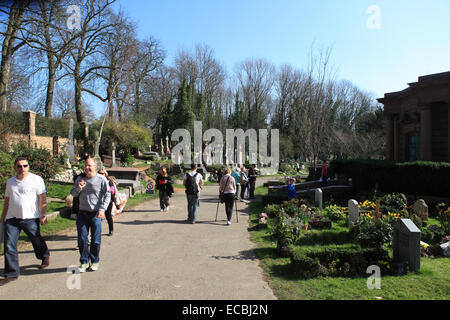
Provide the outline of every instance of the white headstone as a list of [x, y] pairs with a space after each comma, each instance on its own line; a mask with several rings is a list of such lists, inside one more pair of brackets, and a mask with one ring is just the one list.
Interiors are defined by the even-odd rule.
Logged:
[[321, 209], [323, 208], [323, 193], [321, 189], [319, 188], [315, 190], [315, 205]]
[[351, 228], [354, 223], [359, 219], [359, 208], [358, 203], [356, 200], [352, 199], [348, 201], [349, 222], [349, 228]]

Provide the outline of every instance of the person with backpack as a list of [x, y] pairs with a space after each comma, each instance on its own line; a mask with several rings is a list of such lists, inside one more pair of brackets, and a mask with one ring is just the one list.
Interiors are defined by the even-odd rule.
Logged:
[[187, 203], [188, 215], [186, 222], [194, 224], [196, 223], [197, 216], [199, 203], [200, 194], [200, 190], [203, 186], [203, 182], [202, 175], [197, 172], [197, 164], [193, 163], [191, 166], [191, 171], [185, 174], [183, 184], [185, 186], [186, 190]]
[[235, 179], [232, 175], [232, 171], [230, 168], [226, 168], [226, 173], [222, 178], [220, 182], [219, 193], [222, 193], [224, 196], [225, 207], [227, 218], [227, 225], [231, 225], [231, 221], [234, 201], [235, 201], [236, 187]]

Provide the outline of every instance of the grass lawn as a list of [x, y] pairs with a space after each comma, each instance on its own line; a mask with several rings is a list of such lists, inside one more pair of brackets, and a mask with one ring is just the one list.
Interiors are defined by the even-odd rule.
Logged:
[[[276, 242], [271, 239], [267, 229], [261, 229], [257, 227], [259, 214], [263, 209], [260, 202], [252, 202], [249, 207], [251, 214], [250, 224], [251, 238], [257, 245], [256, 254], [259, 259], [264, 270], [266, 279], [278, 298], [284, 300], [372, 300], [381, 298], [388, 300], [411, 300], [415, 299], [448, 300], [450, 296], [450, 279], [449, 266], [450, 260], [446, 258], [421, 258], [421, 268], [419, 274], [413, 273], [403, 276], [381, 276], [381, 289], [368, 290], [367, 285], [367, 278], [323, 277], [304, 280], [293, 278], [288, 270], [290, 258], [276, 258]], [[255, 190], [255, 195], [261, 195], [266, 193], [267, 188], [260, 187]], [[341, 224], [333, 224], [333, 229], [337, 231], [346, 228]], [[431, 219], [430, 223], [436, 223], [435, 219]]]

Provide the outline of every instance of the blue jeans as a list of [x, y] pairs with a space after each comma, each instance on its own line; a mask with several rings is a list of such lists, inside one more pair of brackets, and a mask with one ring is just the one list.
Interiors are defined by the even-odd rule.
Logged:
[[199, 201], [200, 193], [196, 193], [198, 194], [191, 195], [187, 195], [187, 199], [188, 205], [187, 203], [188, 215], [188, 221], [195, 222], [196, 222], [197, 215], [198, 211]]
[[24, 219], [13, 218], [5, 220], [5, 244], [4, 246], [5, 260], [4, 277], [17, 277], [20, 275], [17, 245], [21, 230], [24, 231], [32, 243], [36, 258], [42, 260], [45, 258], [49, 257], [50, 254], [45, 241], [40, 234], [40, 223], [39, 219]]
[[[77, 216], [77, 220], [76, 222], [78, 234], [78, 241], [80, 256], [80, 263], [85, 264], [90, 262], [95, 263], [99, 262], [99, 257], [101, 242], [101, 229], [102, 219], [97, 217], [98, 212], [88, 212], [80, 211]], [[88, 239], [89, 230], [91, 230], [91, 240], [90, 249], [89, 251], [88, 244], [89, 246]]]

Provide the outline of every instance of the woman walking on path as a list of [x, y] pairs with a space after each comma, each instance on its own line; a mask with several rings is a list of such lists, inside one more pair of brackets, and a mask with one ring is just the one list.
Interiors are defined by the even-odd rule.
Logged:
[[108, 181], [109, 186], [111, 194], [111, 200], [106, 211], [105, 212], [105, 216], [108, 224], [109, 230], [108, 236], [112, 236], [114, 227], [113, 224], [112, 212], [113, 202], [114, 204], [113, 198], [118, 195], [117, 194], [118, 190], [117, 189], [117, 185], [115, 184], [113, 178], [108, 175], [107, 171], [103, 168], [98, 171], [99, 174], [104, 176]]
[[156, 179], [156, 189], [159, 190], [160, 206], [160, 210], [161, 212], [165, 211], [169, 211], [169, 196], [170, 198], [173, 192], [174, 192], [171, 179], [167, 172], [167, 169], [164, 167], [162, 167]]
[[226, 168], [226, 174], [221, 178], [220, 183], [219, 192], [224, 194], [225, 210], [226, 210], [227, 220], [227, 225], [231, 225], [231, 222], [234, 200], [235, 202], [236, 186], [235, 180], [231, 175], [232, 172], [230, 168]]

